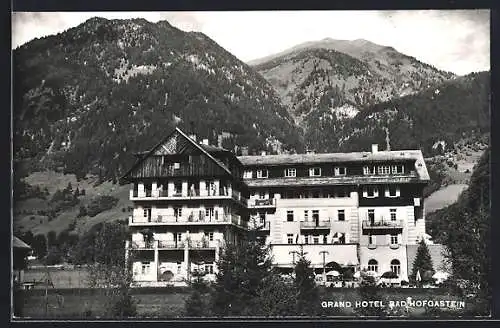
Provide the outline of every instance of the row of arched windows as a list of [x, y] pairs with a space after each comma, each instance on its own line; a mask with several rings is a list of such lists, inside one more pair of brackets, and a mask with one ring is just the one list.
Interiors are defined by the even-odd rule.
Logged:
[[[395, 259], [394, 258], [391, 262], [390, 267], [392, 272], [397, 273], [395, 274], [400, 275], [401, 269], [401, 265], [399, 260]], [[368, 262], [368, 271], [371, 271], [378, 272], [378, 261], [377, 261], [374, 259], [370, 259]]]

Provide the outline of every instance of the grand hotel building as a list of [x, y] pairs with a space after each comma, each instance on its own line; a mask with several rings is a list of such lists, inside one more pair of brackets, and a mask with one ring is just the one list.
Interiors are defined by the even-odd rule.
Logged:
[[343, 267], [352, 267], [354, 271], [371, 270], [381, 274], [388, 271], [396, 272], [400, 280], [408, 280], [409, 269], [408, 248], [415, 249], [417, 242], [425, 233], [423, 188], [430, 181], [421, 150], [378, 151], [377, 145], [373, 145], [371, 151], [349, 153], [236, 156], [230, 151], [209, 145], [205, 139], [201, 142], [177, 129], [149, 151], [137, 154], [138, 160], [124, 177], [133, 184], [129, 199], [134, 203], [133, 215], [129, 219], [131, 237], [127, 244], [127, 259], [132, 263], [134, 279], [139, 285], [183, 284], [194, 270], [205, 270], [207, 279], [213, 279], [220, 250], [228, 243], [238, 244], [248, 229], [250, 223], [257, 222], [271, 247], [275, 265], [285, 271], [292, 269], [301, 246], [314, 268], [319, 272], [326, 263], [335, 262]]

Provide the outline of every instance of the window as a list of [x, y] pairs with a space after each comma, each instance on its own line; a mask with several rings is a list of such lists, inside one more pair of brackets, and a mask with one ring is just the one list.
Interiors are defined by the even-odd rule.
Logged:
[[336, 195], [339, 199], [340, 198], [348, 197], [348, 190], [345, 188], [341, 188], [343, 187], [336, 189]]
[[212, 207], [207, 207], [205, 210], [205, 216], [208, 217], [213, 217], [214, 215], [214, 208]]
[[149, 208], [144, 208], [143, 212], [143, 216], [146, 217], [150, 216], [149, 215], [149, 213], [151, 209]]
[[376, 243], [376, 236], [374, 235], [369, 235], [368, 238], [369, 245], [375, 245]]
[[174, 216], [177, 218], [182, 217], [182, 208], [178, 207], [175, 207], [174, 210]]
[[208, 239], [209, 241], [213, 241], [214, 239], [214, 232], [209, 232], [208, 235]]
[[393, 197], [391, 198], [398, 197], [400, 195], [400, 191], [398, 187], [394, 186], [388, 186], [386, 190], [386, 197]]
[[260, 220], [260, 224], [264, 224], [265, 222], [265, 213], [259, 213]]
[[390, 209], [390, 217], [391, 221], [396, 221], [396, 209]]
[[334, 276], [332, 275], [327, 275], [326, 277], [326, 281], [329, 282], [333, 282], [334, 280]]
[[338, 221], [345, 221], [345, 210], [338, 210]]
[[312, 213], [312, 219], [314, 223], [315, 221], [317, 226], [319, 222], [319, 210], [313, 210]]
[[259, 199], [265, 199], [266, 197], [266, 196], [265, 192], [259, 192]]
[[319, 236], [315, 235], [314, 237], [313, 235], [313, 243], [315, 244], [319, 244]]
[[378, 188], [374, 186], [367, 186], [369, 187], [365, 187], [365, 191], [363, 192], [363, 196], [366, 198], [374, 198], [378, 197]]
[[366, 175], [370, 175], [375, 174], [375, 167], [373, 166], [364, 166], [363, 169], [363, 174]]
[[309, 244], [309, 237], [310, 236], [306, 235], [304, 237], [305, 244]]
[[174, 183], [175, 196], [176, 195], [180, 195], [182, 192], [182, 183]]
[[293, 244], [293, 234], [287, 234], [287, 243], [289, 244]]
[[268, 170], [257, 170], [257, 178], [267, 178], [268, 176]]
[[180, 263], [177, 263], [177, 273], [180, 274], [181, 273], [181, 269], [182, 267]]
[[304, 210], [304, 221], [306, 221], [307, 223], [308, 219], [308, 213], [309, 211], [308, 210]]
[[214, 273], [214, 269], [213, 264], [205, 264], [205, 273], [208, 274], [212, 274]]
[[175, 162], [174, 165], [174, 169], [180, 169], [180, 163], [179, 162]]
[[293, 222], [294, 218], [294, 215], [292, 210], [288, 211], [287, 212], [287, 221], [289, 222]]
[[390, 239], [391, 243], [391, 245], [397, 245], [398, 243], [398, 235], [391, 235]]
[[392, 174], [403, 174], [404, 172], [404, 165], [393, 165], [392, 164], [391, 169]]
[[177, 242], [181, 242], [182, 240], [182, 233], [175, 233], [175, 238]]
[[294, 168], [287, 168], [289, 169], [285, 169], [285, 177], [296, 177], [296, 169]]
[[391, 271], [395, 273], [396, 273], [399, 277], [401, 268], [400, 263], [400, 261], [396, 259], [392, 260], [390, 265], [391, 269]]
[[371, 271], [378, 272], [378, 262], [376, 260], [372, 259], [368, 261], [368, 271]]
[[374, 209], [369, 209], [368, 212], [368, 219], [370, 224], [373, 225], [375, 220]]
[[382, 165], [384, 166], [378, 166], [378, 174], [381, 175], [389, 175], [390, 173], [390, 166], [386, 165]]
[[251, 179], [252, 177], [252, 171], [250, 170], [246, 170], [245, 172], [244, 170], [244, 174], [243, 178], [246, 179]]
[[335, 176], [342, 176], [346, 175], [346, 171], [347, 171], [346, 167], [336, 167], [335, 166], [334, 171]]
[[142, 262], [141, 265], [141, 271], [142, 275], [146, 275], [149, 274], [150, 268], [150, 262]]
[[312, 176], [321, 176], [321, 168], [310, 168], [309, 171], [309, 175]]

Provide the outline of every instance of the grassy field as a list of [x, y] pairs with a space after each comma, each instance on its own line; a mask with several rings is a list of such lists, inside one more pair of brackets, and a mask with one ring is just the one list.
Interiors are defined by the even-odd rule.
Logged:
[[469, 186], [465, 184], [452, 184], [454, 185], [449, 185], [433, 193], [425, 199], [425, 212], [428, 213], [438, 210], [454, 203], [458, 198], [462, 191], [466, 189]]
[[[131, 214], [127, 211], [122, 211], [133, 205], [129, 200], [129, 195], [130, 185], [125, 185], [113, 184], [109, 181], [96, 186], [97, 178], [90, 176], [86, 179], [77, 182], [76, 176], [72, 174], [64, 174], [52, 171], [45, 171], [43, 172], [36, 172], [31, 174], [25, 178], [25, 182], [33, 186], [38, 186], [42, 189], [47, 188], [50, 194], [47, 200], [37, 199], [29, 199], [14, 203], [14, 225], [23, 231], [30, 230], [35, 234], [42, 233], [46, 233], [52, 230], [58, 233], [67, 228], [76, 218], [76, 231], [81, 234], [89, 229], [94, 225], [101, 222], [108, 222], [126, 218]], [[48, 202], [57, 190], [63, 190], [68, 184], [70, 182], [74, 191], [77, 187], [80, 190], [85, 189], [86, 194], [79, 197], [80, 204], [64, 211], [50, 222], [46, 216], [42, 216], [35, 214], [40, 210], [44, 210], [48, 208]], [[77, 218], [80, 205], [88, 205], [95, 196], [109, 195], [118, 198], [119, 200], [116, 206], [110, 210], [104, 211], [93, 217], [86, 216]]]
[[[24, 317], [34, 319], [41, 319], [45, 318], [60, 319], [103, 318], [107, 300], [102, 290], [94, 289], [63, 289], [57, 290], [51, 289], [48, 294], [47, 303], [44, 290], [31, 290], [25, 292], [24, 311]], [[132, 289], [132, 296], [137, 304], [137, 318], [178, 318], [183, 316], [184, 303], [190, 292], [185, 289], [166, 288], [162, 289], [156, 288]], [[446, 290], [438, 289], [390, 288], [381, 290], [381, 297], [385, 302], [406, 300], [410, 296], [414, 301], [421, 300], [454, 300], [461, 301], [463, 300], [448, 294]], [[339, 289], [325, 289], [317, 305], [321, 307], [321, 301], [349, 301], [353, 303], [358, 300], [362, 300], [358, 289], [337, 288]], [[431, 314], [423, 307], [414, 307], [404, 314], [408, 317], [421, 318], [431, 317]], [[327, 316], [356, 316], [353, 307], [336, 311], [332, 309], [326, 309]], [[471, 305], [466, 303], [466, 308], [457, 311], [454, 315], [458, 316]]]
[[[108, 299], [103, 295], [101, 290], [88, 290], [73, 289], [70, 291], [61, 291], [51, 290], [47, 298], [47, 303], [43, 291], [26, 291], [24, 304], [23, 317], [34, 319], [52, 318], [57, 319], [101, 318], [105, 315], [105, 310], [108, 305]], [[142, 292], [144, 293], [134, 293], [133, 298], [137, 305], [138, 318], [151, 318], [155, 317], [168, 318], [180, 317], [183, 315], [184, 303], [189, 294], [180, 292], [154, 293]]]
[[[64, 270], [51, 268], [47, 271], [49, 272], [50, 279], [53, 283], [54, 287], [52, 287], [57, 289], [61, 288], [85, 288], [89, 287], [88, 282], [88, 273], [85, 268], [70, 270]], [[42, 282], [46, 281], [47, 273], [45, 269], [32, 269], [24, 271], [24, 282]], [[44, 283], [39, 285], [35, 286], [35, 288], [45, 288]]]

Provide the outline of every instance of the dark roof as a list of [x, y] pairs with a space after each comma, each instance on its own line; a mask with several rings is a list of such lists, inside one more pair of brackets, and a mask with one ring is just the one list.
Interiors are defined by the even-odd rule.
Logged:
[[280, 187], [303, 186], [341, 185], [363, 184], [403, 183], [418, 183], [420, 181], [416, 175], [405, 175], [403, 176], [353, 176], [331, 177], [305, 177], [293, 178], [289, 177], [277, 178], [251, 179], [244, 179], [245, 183], [250, 187], [263, 187], [267, 186]]
[[13, 248], [18, 249], [31, 249], [31, 247], [23, 241], [17, 237], [15, 236], [13, 236]]
[[430, 180], [421, 150], [398, 150], [396, 151], [380, 151], [375, 153], [367, 152], [333, 153], [297, 154], [268, 155], [258, 156], [239, 156], [238, 158], [244, 166], [274, 166], [304, 164], [333, 163], [364, 162], [388, 162], [415, 161], [415, 169], [417, 172], [420, 180]]

